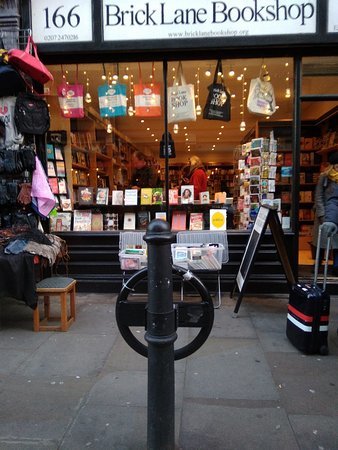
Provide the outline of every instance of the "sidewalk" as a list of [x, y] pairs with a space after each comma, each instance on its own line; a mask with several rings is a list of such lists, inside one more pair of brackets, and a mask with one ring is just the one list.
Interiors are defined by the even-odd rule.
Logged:
[[[338, 338], [336, 333], [338, 325], [338, 295], [331, 300], [329, 356], [304, 356], [289, 343], [285, 334], [287, 296], [254, 297], [244, 296], [238, 318], [231, 317], [235, 302], [223, 294], [222, 308], [215, 310], [215, 323], [210, 337], [200, 350], [188, 358], [175, 363], [176, 379], [176, 441], [178, 449], [189, 450], [247, 449], [254, 450], [338, 449]], [[32, 310], [14, 300], [2, 299], [0, 305], [0, 450], [62, 449], [139, 450], [146, 449], [147, 411], [147, 360], [131, 350], [119, 334], [115, 320], [115, 295], [78, 293], [77, 298], [77, 320], [66, 333], [32, 332]], [[181, 339], [189, 333], [186, 328], [178, 331]]]

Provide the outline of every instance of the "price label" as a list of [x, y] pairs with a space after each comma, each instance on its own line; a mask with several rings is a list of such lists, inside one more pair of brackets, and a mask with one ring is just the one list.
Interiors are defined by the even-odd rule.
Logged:
[[53, 2], [49, 0], [31, 0], [32, 20], [32, 34], [33, 38], [36, 43], [54, 43], [83, 42], [92, 41], [93, 37], [92, 26], [92, 7], [91, 0], [63, 1], [63, 3]]

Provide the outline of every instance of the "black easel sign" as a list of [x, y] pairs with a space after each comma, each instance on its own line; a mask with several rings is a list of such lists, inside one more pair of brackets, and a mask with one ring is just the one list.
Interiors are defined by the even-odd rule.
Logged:
[[236, 315], [239, 309], [250, 274], [252, 270], [259, 247], [267, 227], [269, 225], [286, 277], [288, 283], [291, 285], [295, 283], [294, 277], [285, 247], [283, 238], [284, 234], [276, 210], [266, 205], [262, 205], [259, 210], [244, 253], [236, 278], [235, 285], [230, 296], [233, 297], [237, 286], [239, 293], [238, 299], [234, 311]]

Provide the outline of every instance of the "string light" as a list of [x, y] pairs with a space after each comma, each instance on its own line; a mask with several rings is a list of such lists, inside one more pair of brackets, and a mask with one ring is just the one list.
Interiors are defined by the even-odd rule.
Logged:
[[196, 111], [196, 115], [199, 116], [202, 114], [202, 109], [200, 105], [200, 72], [200, 68], [198, 67], [196, 76], [197, 78], [197, 102]]
[[243, 74], [242, 79], [242, 102], [240, 106], [241, 107], [241, 111], [240, 113], [242, 117], [241, 120], [240, 127], [240, 131], [242, 131], [242, 132], [246, 130], [246, 126], [244, 114], [245, 110], [245, 101], [246, 97], [245, 96], [246, 90], [245, 86], [246, 86], [245, 78]]
[[174, 134], [178, 134], [179, 130], [179, 125], [178, 124], [174, 124], [173, 126], [173, 130]]
[[86, 91], [85, 98], [85, 102], [89, 104], [92, 100], [91, 95], [89, 91], [89, 78], [87, 78], [86, 85]]
[[[287, 75], [285, 79], [286, 81], [285, 98], [290, 98], [291, 96], [290, 82], [289, 71], [287, 71]], [[289, 64], [287, 63], [285, 63], [285, 67], [288, 67]]]

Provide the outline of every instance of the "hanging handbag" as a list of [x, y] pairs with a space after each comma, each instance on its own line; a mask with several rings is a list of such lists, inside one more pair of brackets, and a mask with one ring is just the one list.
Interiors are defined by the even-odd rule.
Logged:
[[24, 81], [22, 77], [18, 71], [8, 63], [8, 56], [7, 52], [4, 48], [3, 39], [0, 36], [0, 97], [11, 96], [15, 96], [19, 91], [24, 91], [26, 86]]
[[160, 117], [162, 112], [161, 111], [161, 88], [160, 84], [154, 82], [154, 62], [152, 65], [152, 83], [143, 83], [142, 80], [141, 67], [139, 62], [139, 83], [134, 85], [135, 116], [142, 117]]
[[194, 88], [194, 84], [187, 84], [183, 75], [182, 62], [181, 64], [181, 60], [178, 65], [177, 74], [174, 80], [173, 86], [168, 88], [168, 123], [175, 123], [185, 121], [196, 121], [195, 101]]
[[78, 65], [76, 65], [76, 80], [75, 84], [68, 84], [65, 77], [62, 64], [61, 66], [62, 76], [63, 81], [57, 88], [57, 92], [59, 104], [61, 111], [61, 116], [67, 118], [83, 118], [85, 114], [84, 113], [83, 94], [84, 90], [83, 85], [78, 83]]
[[22, 92], [18, 94], [15, 105], [14, 119], [18, 131], [25, 134], [42, 135], [48, 131], [50, 126], [50, 117], [47, 103], [40, 97], [34, 94], [26, 92]]
[[116, 83], [118, 84], [111, 85], [105, 84], [98, 87], [99, 108], [101, 117], [110, 117], [127, 116], [127, 85]]
[[218, 82], [218, 78], [222, 71], [222, 63], [220, 59], [218, 59], [214, 75], [213, 83], [210, 85], [208, 87], [209, 92], [203, 112], [203, 118], [210, 120], [219, 120], [227, 122], [231, 120], [231, 98], [229, 93], [221, 78], [221, 82]]
[[272, 85], [269, 81], [265, 81], [261, 73], [259, 77], [251, 80], [250, 85], [247, 103], [247, 107], [249, 111], [254, 114], [262, 115], [266, 116], [270, 116], [275, 113], [276, 109], [276, 105], [275, 98], [274, 89]]
[[[39, 83], [44, 84], [49, 81], [53, 81], [53, 76], [43, 63], [40, 60], [38, 54], [36, 45], [33, 40], [29, 35], [27, 45], [24, 51], [16, 48], [8, 51], [8, 62], [12, 65], [17, 69], [22, 70], [26, 74]], [[30, 48], [32, 48], [32, 53], [30, 52]]]
[[162, 138], [160, 142], [160, 158], [167, 158], [165, 157], [172, 158], [176, 158], [175, 144], [173, 139], [170, 133], [168, 131], [167, 136], [167, 151], [166, 153], [165, 136], [165, 132], [162, 136]]

